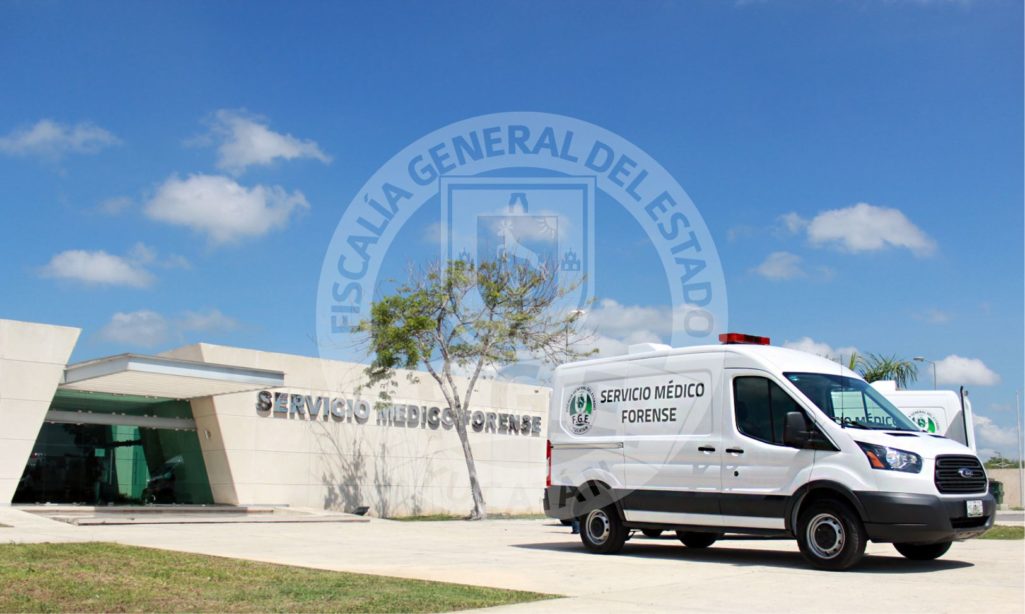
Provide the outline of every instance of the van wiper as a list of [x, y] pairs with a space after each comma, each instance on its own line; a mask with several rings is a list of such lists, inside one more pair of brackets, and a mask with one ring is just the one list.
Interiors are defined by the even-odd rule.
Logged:
[[838, 421], [840, 425], [845, 428], [850, 427], [856, 428], [864, 430], [873, 430], [872, 428], [866, 425], [859, 423], [852, 419], [846, 418], [842, 418]]

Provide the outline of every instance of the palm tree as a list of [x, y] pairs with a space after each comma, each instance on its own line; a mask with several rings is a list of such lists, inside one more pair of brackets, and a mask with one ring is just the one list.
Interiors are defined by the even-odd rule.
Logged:
[[853, 352], [849, 361], [849, 368], [857, 372], [869, 383], [882, 380], [890, 380], [895, 381], [898, 389], [905, 389], [911, 383], [917, 380], [917, 366], [912, 360], [898, 359], [896, 355], [886, 356], [875, 354], [860, 355]]

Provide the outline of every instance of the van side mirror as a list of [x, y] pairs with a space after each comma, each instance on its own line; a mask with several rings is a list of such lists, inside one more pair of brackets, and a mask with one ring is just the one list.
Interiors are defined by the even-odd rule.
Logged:
[[803, 413], [794, 411], [786, 413], [783, 435], [783, 443], [787, 446], [797, 448], [806, 448], [811, 438], [811, 433], [806, 418]]

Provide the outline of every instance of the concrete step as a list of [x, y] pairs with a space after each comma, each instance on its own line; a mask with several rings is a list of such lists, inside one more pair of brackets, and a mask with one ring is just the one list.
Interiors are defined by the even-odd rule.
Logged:
[[368, 518], [356, 515], [318, 510], [292, 508], [281, 506], [233, 506], [225, 505], [203, 506], [173, 505], [118, 506], [38, 505], [34, 506], [17, 506], [18, 510], [49, 519], [77, 526], [195, 524], [281, 523], [314, 523], [369, 522]]

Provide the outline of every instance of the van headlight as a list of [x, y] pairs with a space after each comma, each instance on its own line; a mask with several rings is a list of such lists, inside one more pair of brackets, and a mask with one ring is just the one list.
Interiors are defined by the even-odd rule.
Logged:
[[922, 468], [922, 459], [918, 454], [904, 450], [861, 442], [857, 442], [867, 457], [872, 468], [883, 470], [892, 470], [918, 474]]

